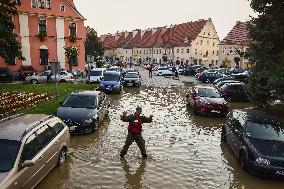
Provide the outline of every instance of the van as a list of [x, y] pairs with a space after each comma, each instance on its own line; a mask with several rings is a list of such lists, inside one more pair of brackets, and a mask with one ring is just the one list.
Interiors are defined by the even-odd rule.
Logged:
[[33, 188], [57, 165], [59, 166], [65, 163], [67, 150], [70, 144], [70, 135], [68, 126], [57, 117], [45, 115], [18, 115], [20, 116], [11, 117], [1, 121], [0, 124], [0, 188], [3, 189]]
[[107, 70], [104, 68], [95, 68], [91, 70], [90, 75], [90, 83], [100, 83], [100, 82], [102, 79], [104, 75], [104, 72]]

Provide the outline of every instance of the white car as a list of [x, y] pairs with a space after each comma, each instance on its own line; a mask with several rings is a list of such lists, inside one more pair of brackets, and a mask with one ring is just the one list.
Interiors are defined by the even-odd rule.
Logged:
[[93, 83], [100, 83], [100, 82], [102, 79], [104, 75], [104, 73], [106, 70], [106, 68], [93, 68], [95, 69], [91, 70], [90, 75], [90, 81], [88, 82]]
[[72, 74], [66, 71], [60, 71], [57, 75], [56, 73], [56, 78], [55, 75], [50, 71], [52, 70], [48, 70], [36, 75], [34, 75], [26, 77], [25, 81], [28, 83], [34, 84], [41, 83], [54, 82], [56, 81], [60, 83], [74, 83], [74, 79]]
[[172, 70], [168, 67], [159, 67], [154, 71], [154, 75], [159, 76], [171, 76], [172, 74]]

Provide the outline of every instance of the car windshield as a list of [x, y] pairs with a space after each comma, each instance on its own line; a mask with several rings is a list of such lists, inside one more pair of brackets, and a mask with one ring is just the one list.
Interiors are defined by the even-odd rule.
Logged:
[[20, 146], [20, 142], [19, 141], [15, 141], [9, 140], [0, 139], [0, 172], [8, 172], [13, 167], [17, 156], [19, 151]]
[[101, 76], [102, 74], [102, 72], [100, 71], [91, 71], [90, 76]]
[[249, 121], [248, 121], [246, 125], [246, 132], [245, 130], [246, 137], [257, 139], [265, 140], [280, 141], [284, 142], [284, 125], [279, 125], [264, 123], [257, 123]]
[[119, 75], [110, 74], [105, 74], [104, 77], [104, 79], [102, 80], [107, 81], [119, 81], [120, 78]]
[[96, 108], [96, 98], [95, 96], [79, 95], [70, 95], [66, 101], [64, 102], [63, 107], [81, 108], [93, 109]]
[[107, 71], [115, 71], [120, 72], [120, 68], [108, 68]]
[[198, 96], [203, 97], [217, 98], [221, 98], [220, 93], [219, 94], [218, 90], [209, 88], [199, 88], [198, 91]]
[[127, 73], [125, 76], [125, 78], [138, 78], [139, 77], [137, 73]]

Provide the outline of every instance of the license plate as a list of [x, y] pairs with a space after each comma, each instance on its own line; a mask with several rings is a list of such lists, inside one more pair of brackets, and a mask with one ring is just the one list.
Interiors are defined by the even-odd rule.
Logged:
[[127, 83], [127, 86], [132, 86], [134, 84], [132, 83]]
[[73, 126], [68, 129], [71, 131], [75, 131], [77, 127], [78, 126]]
[[111, 88], [109, 87], [107, 87], [106, 90], [111, 90]]
[[284, 171], [277, 170], [276, 173], [276, 175], [280, 175], [284, 176]]

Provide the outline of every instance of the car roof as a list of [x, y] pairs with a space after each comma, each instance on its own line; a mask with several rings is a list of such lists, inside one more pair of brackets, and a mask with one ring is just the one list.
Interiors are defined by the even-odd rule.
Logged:
[[106, 71], [104, 75], [110, 74], [111, 75], [121, 75], [121, 73], [116, 71]]
[[96, 96], [102, 92], [99, 91], [80, 91], [76, 92], [72, 92], [71, 95], [75, 95], [90, 96]]
[[236, 109], [234, 111], [240, 114], [248, 120], [253, 122], [260, 123], [280, 123], [280, 121], [276, 118], [272, 116], [265, 112], [257, 110], [251, 109]]
[[94, 68], [90, 71], [101, 71], [106, 70], [106, 68]]
[[217, 89], [213, 86], [207, 85], [196, 85], [195, 88], [198, 89], [202, 88], [205, 89]]
[[22, 139], [29, 131], [30, 130], [34, 128], [34, 126], [38, 125], [43, 122], [45, 121], [52, 116], [47, 115], [43, 114], [25, 114], [27, 115], [23, 115], [10, 119], [4, 120], [4, 122], [0, 123], [0, 139], [5, 139], [10, 140], [21, 141]]

